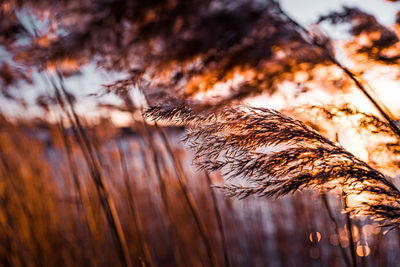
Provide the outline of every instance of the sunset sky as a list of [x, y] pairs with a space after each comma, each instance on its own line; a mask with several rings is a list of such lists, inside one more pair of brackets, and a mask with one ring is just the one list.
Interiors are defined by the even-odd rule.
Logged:
[[[343, 4], [350, 7], [355, 6], [370, 13], [375, 15], [380, 23], [387, 25], [391, 25], [394, 23], [396, 10], [400, 10], [400, 4], [387, 2], [380, 0], [350, 0], [323, 1], [313, 0], [281, 0], [282, 7], [287, 13], [304, 26], [308, 26], [317, 20], [318, 16], [333, 10], [340, 10]], [[96, 92], [100, 88], [102, 84], [108, 84], [124, 76], [103, 72], [91, 64], [83, 68], [83, 75], [68, 79], [67, 83], [70, 89], [81, 99], [78, 109], [81, 112], [95, 116], [98, 114], [93, 101], [89, 94]], [[285, 96], [280, 95], [270, 96], [260, 96], [255, 99], [250, 100], [250, 104], [259, 106], [266, 106], [279, 109], [285, 105], [285, 101], [289, 101], [293, 104], [303, 104], [304, 102], [316, 104], [322, 104], [330, 101], [331, 99], [321, 91], [310, 92], [296, 100], [292, 99], [293, 97], [294, 88], [289, 85], [282, 90]], [[387, 73], [382, 74], [375, 71], [371, 74], [367, 74], [365, 77], [372, 85], [383, 102], [398, 117], [400, 113], [400, 105], [397, 103], [400, 98], [400, 94], [398, 88], [400, 84], [389, 77]], [[18, 94], [28, 100], [33, 99], [38, 91], [42, 92], [46, 91], [45, 86], [40, 79], [36, 79], [37, 83], [34, 87], [30, 86], [25, 86]], [[324, 24], [322, 30], [331, 37], [337, 40], [347, 38], [346, 27], [336, 27]], [[351, 102], [356, 102], [357, 106], [369, 110], [371, 107], [365, 97], [356, 90], [349, 95], [342, 96], [343, 100], [347, 97], [351, 98]], [[2, 111], [11, 115], [23, 116], [28, 115], [26, 111], [16, 107], [12, 104], [0, 99]], [[112, 116], [115, 122], [122, 125], [129, 121], [128, 116], [120, 113], [116, 113]], [[106, 97], [104, 101], [118, 103], [115, 97]], [[29, 115], [38, 112], [34, 109], [29, 111]]]

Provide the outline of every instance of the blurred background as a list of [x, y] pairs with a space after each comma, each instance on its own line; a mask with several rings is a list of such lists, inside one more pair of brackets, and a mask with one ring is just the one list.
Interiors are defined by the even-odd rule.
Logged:
[[208, 173], [192, 165], [193, 153], [183, 140], [186, 128], [178, 124], [157, 123], [142, 116], [146, 108], [176, 101], [191, 101], [199, 110], [213, 112], [232, 104], [273, 108], [297, 117], [389, 177], [395, 185], [399, 185], [400, 140], [387, 132], [371, 130], [363, 124], [363, 114], [371, 114], [383, 120], [382, 115], [343, 69], [348, 69], [396, 124], [400, 118], [399, 63], [400, 2], [378, 0], [362, 1], [226, 0], [188, 1], [171, 0], [131, 1], [115, 0], [9, 1], [0, 1], [0, 263], [5, 266], [398, 266], [400, 231], [381, 229], [369, 217], [358, 217], [343, 211], [351, 200], [343, 197], [340, 187], [327, 194], [308, 189], [277, 199], [250, 197], [244, 199], [230, 198], [213, 185], [225, 184], [224, 175], [218, 172]]

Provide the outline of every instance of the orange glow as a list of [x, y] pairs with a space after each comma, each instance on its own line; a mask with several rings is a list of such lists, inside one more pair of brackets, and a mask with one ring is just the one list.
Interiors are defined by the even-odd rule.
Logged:
[[51, 43], [52, 42], [58, 39], [57, 35], [55, 34], [56, 24], [57, 23], [52, 23], [50, 30], [48, 33], [36, 38], [35, 41], [36, 44], [41, 47], [49, 47]]
[[356, 252], [359, 257], [366, 257], [370, 254], [371, 250], [368, 245], [358, 245], [356, 249]]
[[53, 74], [58, 67], [61, 71], [70, 72], [78, 71], [80, 67], [80, 65], [77, 60], [71, 59], [64, 59], [63, 61], [59, 62], [52, 62], [46, 65], [46, 71]]
[[221, 96], [228, 95], [230, 88], [234, 88], [244, 82], [252, 80], [256, 78], [257, 74], [254, 70], [250, 69], [236, 68], [230, 72], [226, 73], [223, 78], [218, 78], [219, 74], [215, 72], [211, 72], [207, 74], [195, 76], [191, 78], [186, 87], [186, 92], [190, 94], [195, 94], [197, 98], [203, 99], [204, 98], [211, 98], [217, 96]]
[[53, 63], [49, 63], [46, 67], [46, 71], [49, 73], [54, 73], [56, 69], [56, 65]]
[[79, 67], [79, 65], [77, 61], [73, 59], [66, 59], [61, 62], [61, 66], [60, 66], [62, 70], [67, 71], [76, 71]]
[[363, 235], [368, 236], [379, 234], [381, 230], [379, 227], [372, 225], [368, 224], [363, 226], [362, 231]]
[[2, 4], [0, 8], [6, 13], [8, 13], [11, 9], [11, 4], [8, 2], [6, 2]]
[[311, 233], [309, 234], [309, 238], [311, 242], [318, 242], [316, 243], [320, 242], [321, 238], [321, 234], [318, 232], [314, 232], [316, 233]]
[[344, 228], [340, 228], [339, 231], [339, 237], [341, 241], [341, 246], [344, 247], [344, 248], [349, 246], [348, 232], [345, 226]]
[[48, 47], [50, 43], [50, 41], [49, 34], [48, 36], [47, 34], [37, 39], [37, 41], [36, 41], [39, 46], [44, 47]]

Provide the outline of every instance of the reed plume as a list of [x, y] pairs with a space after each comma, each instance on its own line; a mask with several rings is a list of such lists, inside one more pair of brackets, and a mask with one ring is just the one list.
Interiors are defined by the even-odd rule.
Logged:
[[195, 162], [198, 167], [210, 171], [221, 171], [225, 178], [229, 179], [238, 178], [248, 184], [244, 185], [233, 183], [221, 187], [231, 196], [246, 197], [254, 195], [265, 197], [278, 197], [311, 188], [324, 192], [341, 187], [345, 196], [355, 202], [348, 206], [347, 211], [353, 214], [368, 215], [378, 222], [381, 227], [400, 228], [400, 192], [384, 175], [353, 155], [338, 144], [327, 139], [298, 120], [271, 109], [247, 107], [228, 107], [216, 113], [212, 114], [203, 111], [196, 113], [194, 109], [185, 104], [152, 107], [146, 112], [147, 116], [156, 120], [164, 120], [173, 121], [187, 126], [189, 131], [184, 139], [195, 152]]

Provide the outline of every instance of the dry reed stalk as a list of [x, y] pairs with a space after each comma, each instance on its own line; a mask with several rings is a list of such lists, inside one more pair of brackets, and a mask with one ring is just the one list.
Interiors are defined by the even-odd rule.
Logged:
[[[129, 252], [120, 222], [117, 213], [114, 202], [110, 194], [103, 176], [100, 171], [100, 167], [95, 159], [93, 152], [89, 147], [85, 147], [89, 151], [85, 151], [84, 153], [87, 163], [92, 165], [89, 166], [91, 175], [94, 180], [99, 198], [103, 208], [106, 214], [106, 217], [109, 223], [117, 242], [122, 263], [126, 266], [132, 266], [130, 259]], [[84, 141], [79, 138], [79, 133], [75, 132], [77, 139], [80, 140], [80, 145], [83, 146], [88, 141]], [[84, 132], [82, 132], [82, 128], [78, 126], [81, 135], [85, 136]], [[88, 140], [86, 137], [84, 140]]]
[[[348, 198], [342, 190], [342, 204], [346, 213], [345, 212], [346, 221], [346, 225], [348, 229], [349, 247], [351, 258], [352, 267], [356, 267], [357, 265], [357, 261], [356, 250], [354, 241], [352, 220], [351, 220], [349, 212], [347, 212], [348, 208], [348, 204], [347, 202]], [[337, 132], [335, 135], [335, 140], [337, 143], [341, 143], [340, 142], [338, 134]]]
[[[353, 231], [353, 225], [349, 212], [347, 212], [345, 213], [346, 219], [346, 224], [348, 232], [349, 244], [349, 248], [352, 261], [352, 266], [355, 267], [357, 266], [357, 258], [355, 245]], [[348, 205], [347, 201], [348, 201], [347, 197], [343, 195], [342, 201], [343, 199], [343, 205], [346, 211], [348, 209]]]
[[209, 238], [208, 237], [204, 226], [201, 220], [199, 215], [197, 206], [193, 196], [189, 190], [187, 186], [187, 180], [182, 167], [180, 160], [176, 156], [170, 144], [167, 136], [164, 129], [159, 127], [155, 122], [155, 126], [161, 136], [168, 153], [173, 163], [174, 169], [180, 186], [184, 196], [186, 202], [191, 212], [193, 219], [194, 219], [200, 235], [206, 250], [207, 255], [209, 260], [210, 266], [215, 266], [215, 262]]
[[[141, 161], [144, 167], [144, 172], [145, 176], [143, 177], [147, 177], [149, 178], [144, 180], [146, 180], [146, 184], [149, 188], [151, 187], [155, 187], [158, 194], [160, 195], [161, 199], [161, 205], [162, 207], [160, 209], [160, 205], [156, 205], [156, 207], [157, 211], [161, 214], [166, 211], [163, 211], [164, 205], [162, 202], [164, 202], [162, 198], [159, 186], [159, 181], [157, 177], [150, 171], [155, 169], [155, 166], [153, 169], [147, 158], [147, 154], [144, 143], [140, 142], [139, 147]], [[161, 220], [162, 224], [166, 229], [167, 227], [165, 223], [164, 220]], [[150, 157], [153, 157], [152, 153], [150, 153]]]
[[373, 255], [375, 259], [377, 259], [376, 265], [379, 266], [387, 266], [387, 262], [384, 262], [384, 256], [383, 258], [381, 253], [382, 245], [382, 241], [383, 237], [382, 233], [379, 233], [376, 238], [375, 243], [375, 248], [372, 252]]
[[[186, 202], [190, 210], [197, 227], [205, 248], [207, 256], [209, 260], [210, 266], [215, 266], [215, 261], [209, 239], [206, 233], [205, 227], [201, 221], [194, 199], [187, 187], [187, 180], [182, 167], [180, 160], [176, 157], [174, 152], [171, 147], [167, 136], [163, 128], [160, 128], [156, 122], [155, 127], [157, 131], [161, 137], [174, 166], [175, 173], [177, 178]], [[125, 96], [125, 100], [133, 115], [132, 107], [131, 103], [132, 103], [131, 99], [127, 96]], [[144, 94], [146, 102], [149, 103], [149, 99], [147, 98], [146, 94]], [[148, 129], [147, 122], [143, 119], [146, 129]]]
[[340, 251], [345, 262], [349, 267], [352, 266], [351, 261], [349, 257], [344, 248], [344, 246], [340, 237], [339, 229], [339, 225], [337, 221], [334, 216], [329, 204], [328, 200], [325, 193], [323, 193], [322, 195], [321, 193], [321, 198], [327, 212], [330, 219], [333, 224], [336, 236], [337, 236], [337, 240], [339, 245]]
[[141, 253], [144, 258], [145, 265], [150, 266], [154, 266], [151, 255], [149, 247], [146, 241], [142, 235], [142, 228], [137, 209], [137, 205], [135, 200], [133, 191], [136, 189], [131, 187], [130, 178], [126, 161], [124, 153], [121, 146], [121, 142], [117, 141], [117, 146], [120, 158], [122, 173], [123, 178], [128, 197], [128, 203], [132, 213], [134, 226], [136, 234], [138, 240]]
[[366, 82], [361, 78], [357, 77], [355, 73], [340, 63], [333, 54], [330, 47], [328, 47], [329, 41], [328, 37], [322, 36], [315, 36], [308, 30], [302, 26], [294, 20], [288, 15], [277, 5], [277, 7], [282, 15], [284, 15], [287, 19], [290, 22], [303, 33], [309, 36], [312, 45], [317, 46], [321, 48], [325, 51], [328, 58], [331, 62], [342, 70], [355, 84], [358, 89], [362, 92], [389, 124], [391, 129], [396, 135], [400, 139], [400, 130], [399, 126], [396, 122], [392, 117], [390, 112], [386, 106], [373, 96], [374, 92], [373, 88], [369, 86], [365, 86]]
[[217, 220], [218, 228], [221, 240], [223, 253], [225, 264], [226, 267], [230, 267], [231, 265], [228, 253], [228, 249], [227, 248], [223, 222], [220, 210], [218, 204], [217, 197], [213, 189], [211, 188], [212, 184], [211, 178], [208, 172], [205, 171], [204, 174], [205, 175], [210, 194], [211, 194], [213, 206], [215, 214]]
[[[158, 182], [159, 189], [162, 201], [167, 217], [167, 229], [168, 233], [171, 238], [172, 245], [175, 262], [180, 267], [183, 263], [183, 257], [179, 245], [179, 240], [177, 232], [177, 228], [173, 220], [173, 215], [172, 217], [171, 210], [169, 200], [167, 192], [165, 180], [162, 174], [161, 169], [161, 165], [159, 155], [157, 152], [153, 139], [151, 131], [147, 123], [143, 120], [142, 122], [143, 128], [140, 128], [142, 132], [142, 136], [146, 140], [149, 147], [151, 153]], [[131, 114], [133, 115], [133, 111]]]
[[[20, 266], [27, 266], [27, 260], [28, 256], [24, 254], [24, 247], [21, 235], [16, 228], [14, 220], [12, 214], [15, 214], [15, 212], [11, 211], [9, 207], [11, 206], [10, 203], [12, 198], [16, 196], [19, 206], [23, 205], [23, 201], [20, 201], [20, 198], [18, 194], [16, 194], [13, 184], [11, 190], [6, 190], [0, 199], [1, 206], [2, 216], [6, 221], [2, 223], [1, 228], [4, 232], [6, 236], [2, 241], [4, 245], [4, 250], [1, 261], [5, 266], [12, 266], [14, 262], [16, 264], [11, 257], [15, 253], [18, 255], [17, 258], [20, 259]], [[13, 180], [13, 177], [10, 176], [10, 169], [7, 162], [4, 159], [1, 147], [1, 139], [0, 142], [0, 173], [3, 180], [6, 176], [8, 180]], [[17, 244], [17, 248], [13, 248], [13, 242]], [[25, 213], [25, 207], [22, 207], [22, 212]]]
[[[332, 58], [332, 62], [334, 62], [338, 67], [342, 69], [351, 80], [353, 80], [357, 87], [369, 100], [390, 125], [391, 130], [395, 133], [398, 138], [400, 138], [400, 129], [398, 125], [394, 119], [392, 118], [391, 113], [382, 103], [380, 104], [378, 100], [373, 97], [371, 93], [369, 93], [367, 89], [363, 84], [364, 82], [364, 84], [367, 82], [363, 81], [363, 82], [349, 69], [340, 64], [335, 58]], [[374, 90], [370, 86], [370, 91]]]
[[[297, 195], [292, 198], [288, 199], [290, 205], [289, 207], [279, 206], [283, 214], [285, 214], [286, 218], [280, 221], [288, 221], [288, 225], [291, 223], [296, 232], [303, 242], [303, 245], [301, 249], [293, 248], [292, 237], [288, 237], [288, 245], [294, 254], [297, 250], [301, 250], [300, 254], [307, 255], [305, 261], [308, 261], [307, 264], [310, 265], [318, 261], [317, 265], [321, 265], [321, 256], [319, 242], [318, 238], [316, 235], [316, 227], [314, 223], [314, 216], [313, 211], [312, 202], [306, 200], [312, 198], [311, 194], [305, 194], [300, 195], [302, 196]], [[293, 212], [293, 218], [289, 224], [289, 222]], [[277, 224], [280, 223], [278, 218], [277, 220]]]
[[[8, 182], [6, 190], [10, 192], [9, 196], [11, 197], [6, 210], [7, 222], [12, 224], [12, 230], [15, 226], [14, 234], [21, 237], [22, 250], [26, 260], [20, 260], [39, 265], [51, 265], [60, 260], [66, 260], [62, 254], [57, 254], [52, 257], [46, 257], [51, 253], [53, 246], [60, 246], [64, 237], [56, 228], [58, 222], [58, 218], [54, 207], [55, 193], [59, 192], [48, 179], [49, 175], [49, 170], [45, 164], [37, 158], [36, 153], [42, 153], [42, 146], [38, 146], [34, 143], [30, 143], [29, 140], [23, 138], [14, 126], [9, 124], [3, 127], [4, 134], [0, 135], [0, 164], [3, 175], [3, 181]], [[26, 150], [27, 145], [30, 145], [30, 149]], [[49, 238], [43, 239], [44, 235]], [[13, 209], [8, 211], [9, 208]]]
[[[93, 236], [95, 235], [95, 231], [92, 226], [95, 224], [90, 223], [91, 219], [89, 213], [89, 211], [86, 206], [87, 206], [86, 200], [80, 180], [78, 169], [74, 160], [73, 157], [72, 145], [66, 133], [66, 129], [62, 119], [58, 119], [57, 126], [61, 135], [63, 144], [65, 148], [67, 157], [68, 165], [70, 169], [74, 184], [75, 189], [78, 194], [78, 199], [79, 203], [76, 205], [78, 210], [78, 214], [83, 214], [85, 222], [83, 222], [90, 240], [94, 242]], [[93, 246], [92, 248], [94, 255], [100, 255], [100, 251]]]
[[275, 236], [277, 249], [279, 253], [278, 258], [279, 256], [279, 262], [280, 266], [290, 266], [290, 259], [291, 258], [287, 257], [287, 253], [290, 247], [291, 242], [290, 241], [290, 237], [288, 237], [287, 232], [285, 228], [285, 224], [280, 223], [280, 219], [282, 221], [286, 221], [286, 217], [284, 213], [280, 202], [279, 205], [277, 209], [277, 212], [273, 212], [271, 218], [272, 216], [272, 222], [274, 223], [274, 227], [276, 232]]
[[[74, 105], [64, 85], [62, 76], [58, 73], [60, 88], [59, 88], [54, 80], [50, 78], [51, 83], [57, 96], [57, 100], [61, 108], [65, 113], [71, 125], [76, 140], [80, 147], [90, 171], [91, 176], [96, 186], [96, 188], [100, 202], [106, 215], [107, 220], [117, 243], [120, 260], [123, 265], [128, 267], [132, 266], [126, 241], [113, 200], [110, 194], [101, 171], [101, 168], [95, 156], [95, 152], [89, 139], [82, 125], [78, 116], [75, 111]], [[69, 111], [65, 105], [68, 104]]]
[[68, 165], [71, 171], [72, 176], [75, 188], [78, 194], [79, 205], [77, 205], [79, 212], [82, 208], [85, 209], [84, 199], [84, 195], [82, 189], [81, 183], [80, 182], [78, 169], [74, 161], [73, 157], [72, 146], [69, 139], [65, 132], [66, 130], [64, 124], [61, 119], [58, 120], [57, 126], [61, 135], [66, 152], [67, 157]]
[[[6, 177], [11, 186], [12, 194], [16, 201], [16, 203], [20, 209], [21, 214], [20, 215], [21, 217], [25, 217], [33, 221], [34, 217], [28, 205], [29, 204], [24, 201], [23, 197], [26, 193], [26, 181], [16, 163], [11, 161], [11, 158], [7, 157], [5, 150], [3, 147], [5, 145], [1, 137], [0, 140], [0, 162], [5, 175], [2, 177]], [[33, 249], [37, 250], [34, 254], [39, 257], [32, 260], [38, 263], [43, 263], [42, 260], [43, 256], [42, 254], [40, 242], [37, 237], [35, 231], [33, 223], [28, 225], [27, 229], [34, 245]], [[11, 218], [12, 214], [11, 212], [8, 212], [8, 218]]]

